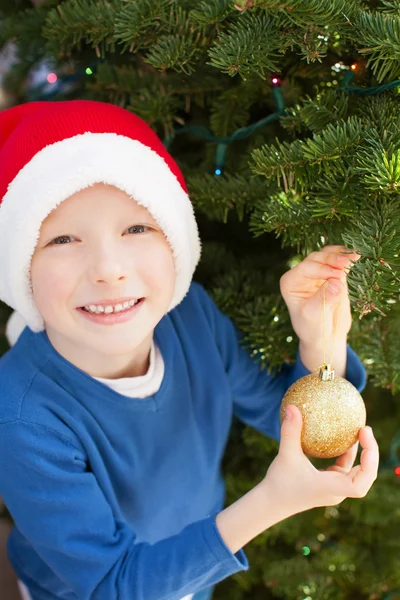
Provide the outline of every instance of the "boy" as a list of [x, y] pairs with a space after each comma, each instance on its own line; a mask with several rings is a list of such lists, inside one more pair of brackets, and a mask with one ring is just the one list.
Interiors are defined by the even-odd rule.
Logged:
[[[352, 469], [358, 446], [354, 446], [324, 473], [316, 470], [300, 450], [301, 414], [293, 406], [279, 431], [279, 408], [284, 392], [294, 381], [317, 366], [322, 352], [314, 343], [320, 336], [320, 287], [327, 279], [345, 289], [344, 269], [351, 261], [339, 262], [340, 248], [331, 246], [312, 254], [282, 277], [281, 289], [301, 344], [297, 361], [274, 378], [265, 374], [239, 344], [239, 333], [199, 284], [191, 281], [200, 256], [200, 243], [194, 215], [181, 172], [152, 130], [140, 118], [117, 106], [99, 102], [78, 100], [62, 102], [33, 102], [0, 112], [0, 266], [0, 297], [28, 327], [12, 333], [13, 317], [7, 332], [16, 344], [0, 359], [0, 493], [16, 523], [8, 542], [9, 561], [34, 600], [178, 600], [182, 598], [209, 599], [215, 584], [235, 572], [249, 568], [242, 547], [268, 527], [298, 512], [366, 495], [378, 472], [378, 447], [369, 427], [360, 430], [361, 465]], [[281, 441], [280, 451], [263, 480], [238, 501], [223, 510], [224, 488], [220, 468], [233, 412], [244, 422]], [[336, 369], [361, 390], [365, 384], [365, 371], [346, 341], [352, 318], [347, 298], [337, 325]], [[328, 292], [327, 340], [331, 339], [339, 296]]]

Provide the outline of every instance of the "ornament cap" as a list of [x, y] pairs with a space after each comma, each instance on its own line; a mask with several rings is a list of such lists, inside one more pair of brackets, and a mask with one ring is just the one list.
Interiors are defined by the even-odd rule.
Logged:
[[320, 367], [319, 374], [319, 379], [323, 381], [334, 381], [335, 375], [335, 370], [330, 367], [332, 366], [328, 363], [326, 363]]

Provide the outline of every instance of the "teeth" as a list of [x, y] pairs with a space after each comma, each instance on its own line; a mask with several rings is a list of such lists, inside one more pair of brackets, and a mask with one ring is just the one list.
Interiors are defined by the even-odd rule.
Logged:
[[108, 314], [122, 312], [130, 308], [139, 302], [139, 300], [136, 301], [132, 299], [132, 300], [124, 302], [123, 304], [118, 304], [114, 307], [110, 305], [105, 306], [96, 305], [92, 305], [84, 306], [84, 309], [91, 313], [98, 314], [103, 314], [101, 313]]

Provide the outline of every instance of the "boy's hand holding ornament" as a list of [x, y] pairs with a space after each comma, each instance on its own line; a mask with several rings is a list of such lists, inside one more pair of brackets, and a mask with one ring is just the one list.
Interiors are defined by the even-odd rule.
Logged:
[[[311, 457], [330, 458], [342, 455], [357, 443], [360, 431], [366, 424], [366, 412], [363, 400], [357, 389], [347, 380], [335, 373], [334, 349], [335, 341], [340, 347], [336, 367], [344, 376], [347, 348], [347, 338], [352, 322], [350, 302], [348, 296], [347, 279], [346, 272], [360, 256], [341, 246], [326, 246], [321, 251], [312, 253], [301, 262], [283, 275], [280, 281], [281, 292], [289, 311], [293, 328], [300, 340], [300, 357], [307, 368], [311, 371], [317, 371], [300, 379], [293, 384], [286, 393], [281, 404], [281, 423], [285, 416], [286, 408], [289, 404], [294, 405], [301, 411], [303, 419], [301, 442], [304, 453]], [[331, 360], [327, 363], [325, 356], [326, 344], [332, 348]], [[330, 289], [332, 285], [337, 289]]]

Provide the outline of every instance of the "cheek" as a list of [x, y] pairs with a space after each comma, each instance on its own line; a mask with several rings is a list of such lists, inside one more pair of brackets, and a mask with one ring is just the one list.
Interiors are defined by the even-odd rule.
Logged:
[[172, 295], [175, 285], [175, 269], [172, 252], [168, 244], [164, 244], [160, 247], [156, 248], [152, 251], [146, 253], [146, 260], [143, 264], [144, 268], [145, 278], [151, 285], [152, 289], [157, 289], [164, 298], [167, 295]]
[[51, 261], [37, 260], [32, 262], [31, 271], [31, 280], [32, 284], [34, 301], [38, 309], [43, 315], [47, 312], [51, 311], [52, 306], [57, 306], [61, 301], [65, 301], [69, 294], [69, 288], [72, 280], [65, 268], [60, 268], [60, 265], [53, 265]]

